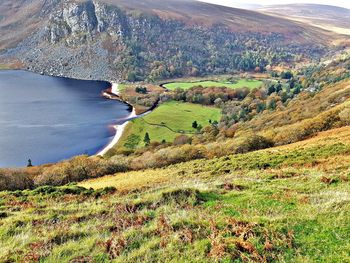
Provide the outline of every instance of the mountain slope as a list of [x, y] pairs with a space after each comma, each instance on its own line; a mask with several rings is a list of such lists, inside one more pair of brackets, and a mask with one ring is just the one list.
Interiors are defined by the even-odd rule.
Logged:
[[174, 19], [183, 21], [187, 24], [194, 24], [208, 26], [212, 26], [218, 24], [226, 25], [231, 31], [238, 32], [247, 32], [247, 31], [268, 33], [273, 32], [283, 33], [289, 36], [295, 37], [296, 35], [301, 33], [301, 30], [305, 29], [302, 25], [290, 22], [290, 21], [280, 18], [273, 17], [252, 11], [227, 7], [223, 6], [205, 3], [189, 0], [170, 0], [164, 1], [158, 0], [154, 1], [146, 0], [141, 1], [133, 0], [129, 1], [121, 0], [102, 0], [102, 2], [122, 7], [132, 11], [141, 12], [158, 15], [164, 19]]
[[295, 4], [291, 5], [281, 5], [262, 7], [257, 10], [261, 11], [266, 14], [270, 14], [275, 15], [279, 17], [289, 18], [295, 21], [299, 21], [314, 26], [341, 34], [350, 35], [350, 10], [345, 8], [338, 7], [327, 5], [305, 4]]
[[26, 0], [6, 0], [4, 1], [0, 1], [0, 30], [1, 34], [0, 39], [0, 50], [4, 50], [14, 46], [24, 39], [28, 37], [36, 30], [42, 26], [42, 21], [47, 19], [48, 14], [50, 9], [55, 5], [57, 1]]
[[[80, 78], [109, 79], [150, 80], [187, 75], [222, 73], [228, 73], [240, 70], [253, 70], [257, 67], [263, 68], [269, 64], [277, 64], [281, 62], [292, 62], [298, 59], [317, 58], [325, 54], [332, 36], [323, 30], [301, 24], [251, 11], [229, 8], [190, 0], [148, 1], [102, 0], [98, 1], [48, 0], [44, 2], [36, 0], [14, 1], [4, 0], [1, 5], [3, 10], [10, 6], [1, 22], [1, 43], [4, 43], [0, 60], [20, 59], [28, 69], [49, 74], [70, 76]], [[18, 26], [24, 30], [17, 30]]]
[[211, 262], [215, 261], [258, 262], [311, 262], [322, 261], [348, 262], [350, 197], [348, 164], [350, 148], [350, 130], [348, 126], [340, 129], [325, 132], [312, 139], [287, 146], [209, 160], [201, 160], [184, 163], [161, 169], [132, 172], [83, 182], [81, 187], [72, 185], [61, 187], [46, 186], [33, 190], [10, 192], [0, 192], [0, 233], [0, 261], [7, 262], [164, 262]]

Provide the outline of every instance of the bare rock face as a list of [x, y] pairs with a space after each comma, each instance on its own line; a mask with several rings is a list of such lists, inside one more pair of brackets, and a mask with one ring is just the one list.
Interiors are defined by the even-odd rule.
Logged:
[[105, 5], [100, 3], [96, 1], [94, 1], [96, 20], [97, 18], [97, 31], [100, 32], [108, 32], [109, 35], [114, 36], [123, 36], [124, 32], [128, 30], [127, 23], [127, 18], [125, 14], [123, 14], [123, 12], [117, 8], [115, 8], [112, 10]]
[[78, 45], [82, 42], [87, 40], [88, 38], [92, 38], [92, 34], [95, 29], [97, 25], [97, 19], [95, 15], [95, 6], [91, 1], [83, 3], [67, 2], [63, 4], [63, 8], [53, 13], [50, 17], [49, 24], [46, 28], [47, 34], [49, 36], [48, 40], [52, 43], [57, 43], [62, 39], [66, 38], [67, 43], [73, 45]]
[[49, 23], [45, 30], [46, 30], [47, 40], [51, 43], [57, 43], [62, 40], [65, 40], [68, 46], [77, 46], [88, 41], [93, 41], [95, 36], [99, 33], [107, 33], [111, 36], [123, 36], [127, 21], [127, 17], [117, 8], [111, 8], [96, 1], [89, 1], [81, 3], [66, 1], [63, 5], [61, 9], [58, 10], [50, 16]]

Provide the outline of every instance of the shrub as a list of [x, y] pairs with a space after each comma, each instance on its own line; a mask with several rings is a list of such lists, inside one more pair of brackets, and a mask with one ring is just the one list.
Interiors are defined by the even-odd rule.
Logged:
[[9, 171], [11, 170], [0, 170], [0, 191], [10, 190], [11, 191], [18, 190], [31, 189], [34, 187], [34, 183], [31, 175], [23, 171], [19, 170]]
[[186, 135], [181, 135], [177, 136], [174, 140], [173, 145], [177, 146], [180, 145], [191, 144], [191, 140], [192, 141], [190, 137]]
[[202, 202], [201, 196], [199, 191], [198, 190], [190, 189], [178, 189], [171, 191], [162, 193], [162, 195], [159, 201], [159, 204], [163, 205], [170, 204], [174, 204], [182, 206], [192, 205], [193, 206], [198, 204]]
[[346, 125], [350, 125], [350, 108], [346, 108], [344, 109], [339, 113], [339, 117], [342, 122]]
[[236, 153], [244, 153], [257, 150], [269, 148], [274, 146], [274, 145], [273, 141], [266, 138], [262, 136], [257, 135], [253, 135], [249, 137], [240, 145], [239, 145], [236, 151]]
[[136, 87], [135, 90], [135, 92], [142, 94], [147, 94], [147, 92], [148, 92], [146, 87]]
[[59, 163], [50, 167], [45, 168], [41, 174], [35, 178], [35, 186], [48, 185], [54, 185], [52, 186], [64, 185], [73, 182], [78, 182], [86, 179], [100, 177], [106, 175], [113, 174], [117, 172], [122, 172], [127, 170], [127, 167], [125, 163], [117, 161], [116, 157], [109, 162], [104, 160], [96, 158], [90, 158], [86, 156], [79, 156], [70, 160]]
[[187, 161], [197, 159], [206, 158], [206, 149], [201, 146], [184, 145], [179, 147], [170, 147], [161, 149], [155, 152], [148, 151], [143, 153], [142, 155], [131, 159], [130, 164], [130, 169], [135, 170], [150, 168], [156, 168]]

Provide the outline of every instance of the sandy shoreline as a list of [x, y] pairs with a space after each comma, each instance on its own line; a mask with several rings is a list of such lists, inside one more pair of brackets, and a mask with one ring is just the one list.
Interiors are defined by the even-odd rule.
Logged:
[[[131, 120], [137, 117], [136, 112], [134, 107], [132, 107], [132, 111], [122, 124], [116, 125], [112, 127], [116, 130], [114, 131], [116, 131], [112, 141], [102, 150], [95, 155], [99, 156], [103, 156], [104, 155], [110, 150], [118, 143], [122, 136], [126, 127], [130, 120]], [[120, 93], [119, 88], [119, 84], [117, 83], [112, 83], [111, 89], [111, 93], [114, 95], [119, 96]]]
[[[152, 109], [146, 112], [139, 115], [136, 114], [136, 112], [135, 107], [134, 107], [127, 102], [124, 102], [128, 104], [132, 107], [132, 111], [128, 117], [124, 119], [122, 123], [117, 125], [113, 126], [116, 132], [111, 142], [104, 148], [99, 152], [95, 155], [98, 156], [102, 156], [104, 155], [116, 145], [120, 140], [123, 134], [125, 129], [129, 122], [130, 121], [137, 118], [145, 116], [152, 112]], [[119, 88], [119, 83], [115, 83], [111, 82], [112, 86], [111, 85], [110, 93], [118, 97], [120, 93]], [[109, 98], [113, 99], [112, 96]]]

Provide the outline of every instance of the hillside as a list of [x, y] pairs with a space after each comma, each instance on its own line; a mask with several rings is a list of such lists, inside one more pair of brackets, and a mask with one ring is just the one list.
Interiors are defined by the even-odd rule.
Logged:
[[[138, 262], [350, 262], [350, 52], [345, 49], [347, 38], [345, 29], [350, 28], [347, 9], [310, 5], [279, 6], [258, 11], [243, 10], [187, 0], [3, 0], [0, 4], [0, 69], [19, 67], [44, 74], [61, 75], [86, 79], [99, 79], [115, 81], [110, 89], [103, 91], [106, 97], [123, 100], [134, 106], [135, 114], [148, 113], [128, 121], [116, 145], [103, 156], [78, 156], [55, 163], [36, 166], [34, 158], [28, 161], [28, 167], [15, 169], [0, 169], [0, 262], [61, 262], [65, 263]], [[94, 100], [82, 98], [77, 95], [89, 109]], [[84, 129], [96, 130], [84, 123], [77, 123]], [[40, 99], [32, 102], [44, 110]]]
[[71, 185], [63, 187], [44, 187], [29, 191], [1, 192], [0, 261], [81, 262], [148, 262], [161, 261], [212, 262], [216, 260], [244, 262], [281, 261], [288, 262], [323, 261], [348, 262], [350, 204], [349, 179], [350, 128], [346, 127], [321, 133], [317, 137], [291, 145], [240, 155], [236, 155], [210, 160], [198, 160], [161, 169], [134, 172], [83, 182], [81, 186], [101, 190], [89, 190]]
[[47, 19], [47, 16], [50, 9], [55, 5], [55, 1], [25, 0], [13, 0], [9, 1], [0, 1], [0, 30], [1, 34], [0, 39], [0, 52], [10, 48], [14, 47], [22, 41], [27, 38], [36, 30], [42, 26], [42, 22]]
[[345, 8], [338, 7], [327, 5], [305, 4], [295, 4], [291, 5], [285, 5], [267, 6], [256, 9], [266, 14], [276, 15], [278, 17], [290, 18], [292, 20], [302, 22], [314, 26], [327, 30], [335, 32], [339, 34], [350, 35], [350, 10]]
[[[250, 32], [269, 33], [273, 32], [278, 33], [282, 33], [291, 38], [297, 37], [302, 38], [301, 30], [306, 29], [302, 25], [290, 22], [290, 21], [280, 18], [273, 17], [252, 11], [248, 10], [227, 7], [190, 0], [169, 0], [165, 1], [157, 0], [149, 0], [143, 1], [133, 0], [129, 1], [121, 0], [101, 0], [105, 3], [125, 8], [126, 10], [157, 15], [164, 19], [174, 19], [182, 21], [190, 25], [201, 25], [210, 27], [218, 24], [222, 24], [228, 27], [230, 31], [239, 32]], [[312, 29], [307, 29], [312, 33]]]
[[309, 61], [325, 55], [330, 49], [330, 44], [338, 35], [304, 24], [252, 11], [231, 8], [188, 0], [154, 1], [144, 1], [102, 0], [98, 1], [48, 0], [44, 2], [36, 0], [28, 1], [13, 1], [5, 0], [0, 3], [1, 10], [6, 10], [0, 22], [0, 40], [1, 46], [0, 63], [5, 64], [16, 60], [29, 70], [46, 74], [62, 75], [85, 79], [142, 80], [154, 81], [160, 79], [175, 78], [180, 76], [231, 73], [237, 71], [263, 70], [269, 65], [277, 65], [284, 62], [292, 64], [297, 61], [304, 60]]

